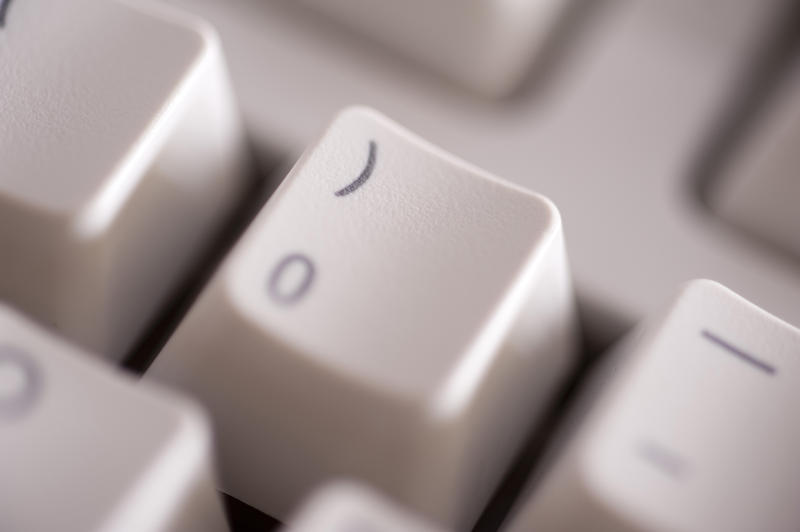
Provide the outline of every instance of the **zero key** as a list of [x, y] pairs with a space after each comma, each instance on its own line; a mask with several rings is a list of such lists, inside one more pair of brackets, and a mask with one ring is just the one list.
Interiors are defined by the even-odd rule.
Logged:
[[280, 519], [318, 483], [338, 475], [357, 477], [379, 487], [407, 506], [447, 525], [468, 528], [484, 506], [523, 439], [573, 363], [576, 344], [576, 318], [559, 214], [547, 199], [500, 180], [437, 149], [374, 111], [353, 107], [340, 114], [318, 142], [307, 151], [247, 231], [146, 375], [191, 392], [211, 410], [219, 436], [224, 491]]
[[21, 0], [2, 3], [6, 13], [0, 32], [0, 247], [0, 298], [90, 349], [119, 360], [204, 249], [243, 192], [249, 174], [245, 138], [229, 87], [220, 47], [213, 32], [203, 23], [155, 3], [85, 0]]
[[89, 354], [52, 334], [0, 303], [0, 483], [0, 530], [27, 532], [224, 532], [228, 529], [221, 499], [214, 488], [215, 478], [211, 433], [207, 417], [192, 403], [158, 387], [140, 383], [125, 374], [92, 358]]

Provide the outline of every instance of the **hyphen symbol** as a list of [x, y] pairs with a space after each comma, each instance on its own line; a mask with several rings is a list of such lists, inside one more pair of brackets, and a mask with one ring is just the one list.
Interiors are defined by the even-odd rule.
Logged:
[[5, 25], [5, 19], [8, 8], [12, 0], [0, 0], [0, 29]]

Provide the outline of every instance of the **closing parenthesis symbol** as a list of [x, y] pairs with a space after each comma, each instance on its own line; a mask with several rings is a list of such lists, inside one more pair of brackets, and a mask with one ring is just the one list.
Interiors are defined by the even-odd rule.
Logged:
[[359, 188], [369, 179], [373, 172], [376, 160], [377, 145], [374, 141], [370, 140], [367, 162], [364, 168], [358, 177], [352, 182], [343, 188], [335, 192], [335, 195], [340, 197], [348, 195], [355, 191]]

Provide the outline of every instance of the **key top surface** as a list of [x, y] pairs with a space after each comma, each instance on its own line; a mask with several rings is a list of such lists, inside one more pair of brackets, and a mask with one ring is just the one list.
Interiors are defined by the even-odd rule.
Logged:
[[224, 490], [279, 519], [317, 483], [338, 473], [365, 478], [439, 521], [466, 527], [477, 516], [521, 440], [573, 361], [575, 319], [559, 217], [551, 203], [539, 196], [507, 184], [436, 149], [374, 112], [356, 107], [340, 114], [316, 145], [306, 153], [261, 212], [146, 375], [191, 391], [212, 410], [222, 442]]
[[147, 385], [142, 385], [91, 360], [89, 354], [73, 348], [4, 306], [0, 306], [0, 479], [0, 529], [11, 531], [176, 531], [183, 530], [214, 531], [227, 530], [220, 502], [212, 484], [210, 433], [205, 418], [188, 402]]
[[77, 0], [66, 2], [47, 0], [14, 1], [13, 10], [0, 33], [0, 75], [4, 86], [0, 103], [0, 144], [3, 148], [3, 160], [0, 169], [0, 194], [40, 209], [61, 212], [83, 206], [105, 186], [120, 186], [109, 179], [127, 155], [146, 133], [165, 107], [169, 94], [177, 90], [205, 46], [201, 35], [164, 19], [153, 17], [115, 1]]
[[795, 453], [800, 441], [800, 424], [795, 413], [800, 401], [800, 331], [770, 315], [717, 283], [697, 280], [687, 287], [665, 317], [654, 321], [608, 362], [603, 382], [596, 383], [600, 394], [587, 396], [584, 404], [593, 406], [564, 446], [539, 484], [523, 504], [508, 531], [548, 530], [747, 531], [759, 530], [788, 531], [800, 527], [800, 512], [796, 503], [800, 492], [800, 466]]

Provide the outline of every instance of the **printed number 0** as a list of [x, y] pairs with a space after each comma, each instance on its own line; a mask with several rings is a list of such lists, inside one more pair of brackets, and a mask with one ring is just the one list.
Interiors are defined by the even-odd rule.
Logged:
[[[303, 254], [299, 253], [291, 253], [279, 261], [270, 274], [268, 282], [268, 292], [274, 301], [286, 305], [292, 304], [298, 301], [304, 296], [311, 286], [315, 276], [315, 267], [310, 258]], [[302, 268], [303, 271], [301, 276], [290, 284], [286, 282], [282, 282], [287, 271], [294, 268]]]

